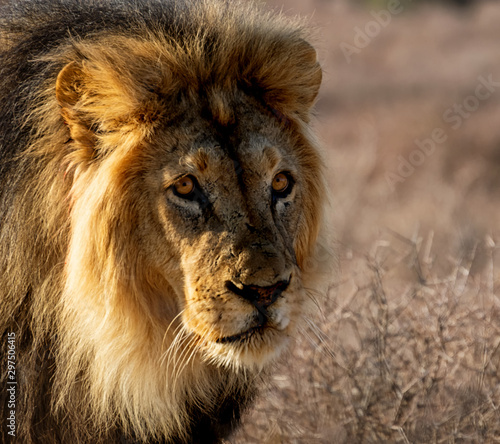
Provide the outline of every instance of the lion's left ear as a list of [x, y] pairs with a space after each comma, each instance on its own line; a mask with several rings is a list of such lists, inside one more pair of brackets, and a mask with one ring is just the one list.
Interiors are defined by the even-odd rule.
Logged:
[[302, 103], [302, 111], [309, 112], [317, 97], [322, 80], [322, 70], [317, 57], [317, 53], [314, 47], [303, 39], [296, 47], [293, 58], [296, 65], [291, 70], [290, 86], [292, 86], [297, 97], [297, 104]]
[[[308, 123], [311, 109], [318, 94], [322, 79], [322, 70], [317, 58], [316, 50], [306, 41], [301, 38], [291, 43], [285, 42], [282, 48], [273, 54], [270, 47], [271, 57], [268, 56], [267, 60], [260, 60], [260, 64], [252, 64], [247, 71], [247, 77], [252, 85], [260, 90], [265, 102], [285, 116], [291, 116], [295, 115]], [[255, 61], [259, 62], [258, 56]]]

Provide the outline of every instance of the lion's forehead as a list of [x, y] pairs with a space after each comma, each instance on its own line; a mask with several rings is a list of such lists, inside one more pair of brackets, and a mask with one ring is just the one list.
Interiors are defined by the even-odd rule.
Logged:
[[294, 147], [290, 140], [290, 130], [283, 127], [278, 118], [264, 107], [254, 102], [252, 98], [239, 95], [237, 100], [227, 97], [224, 101], [233, 116], [233, 123], [222, 126], [215, 112], [207, 105], [202, 105], [203, 99], [186, 101], [183, 105], [183, 117], [177, 123], [176, 128], [168, 127], [165, 132], [170, 136], [175, 133], [175, 137], [163, 146], [169, 154], [167, 168], [174, 170], [175, 175], [183, 172], [207, 174], [230, 170], [237, 160], [237, 167], [243, 168], [245, 172], [270, 172], [286, 159], [290, 165], [283, 167], [294, 168]]
[[282, 147], [267, 138], [257, 137], [253, 141], [247, 144], [225, 149], [219, 145], [211, 146], [202, 146], [194, 149], [187, 154], [180, 157], [179, 161], [180, 169], [187, 167], [191, 173], [198, 173], [201, 180], [205, 179], [222, 180], [227, 176], [234, 180], [234, 176], [244, 175], [248, 178], [254, 177], [258, 179], [269, 175], [281, 168], [294, 169], [295, 165], [291, 156], [285, 154]]

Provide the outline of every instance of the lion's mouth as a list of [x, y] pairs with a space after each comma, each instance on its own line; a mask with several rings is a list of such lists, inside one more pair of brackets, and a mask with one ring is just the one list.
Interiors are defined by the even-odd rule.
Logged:
[[266, 331], [273, 330], [284, 331], [289, 326], [290, 320], [288, 316], [282, 314], [280, 315], [276, 315], [271, 325], [266, 315], [258, 324], [240, 333], [233, 335], [216, 339], [215, 342], [219, 344], [231, 344], [231, 343], [247, 341], [251, 338], [256, 335], [264, 335]]
[[256, 326], [258, 327], [253, 327], [241, 333], [234, 335], [217, 339], [216, 342], [220, 344], [227, 344], [231, 343], [240, 342], [247, 340], [257, 333], [261, 333], [266, 328], [263, 326]]

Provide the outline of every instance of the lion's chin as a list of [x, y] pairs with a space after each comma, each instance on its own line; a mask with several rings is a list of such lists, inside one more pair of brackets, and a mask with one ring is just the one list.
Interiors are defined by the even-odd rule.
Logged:
[[216, 339], [215, 342], [219, 344], [228, 344], [241, 343], [243, 344], [251, 341], [254, 337], [259, 338], [263, 337], [269, 333], [273, 334], [272, 331], [282, 331], [286, 330], [290, 322], [289, 318], [279, 313], [275, 315], [272, 327], [266, 322], [256, 325], [236, 334]]
[[267, 326], [254, 327], [235, 335], [216, 339], [215, 341], [211, 341], [205, 345], [205, 355], [209, 362], [239, 370], [244, 369], [260, 370], [267, 365], [275, 361], [284, 350], [289, 342], [290, 336], [288, 329], [280, 330]]
[[217, 339], [216, 342], [219, 344], [228, 344], [247, 341], [251, 339], [254, 335], [258, 334], [262, 334], [262, 330], [266, 327], [253, 327], [241, 333], [234, 335]]

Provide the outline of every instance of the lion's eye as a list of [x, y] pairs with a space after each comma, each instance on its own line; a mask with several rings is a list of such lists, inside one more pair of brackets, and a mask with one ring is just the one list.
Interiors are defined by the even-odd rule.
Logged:
[[293, 185], [293, 180], [289, 173], [285, 172], [280, 172], [274, 176], [272, 183], [273, 194], [275, 198], [280, 198], [285, 197], [291, 192]]
[[289, 185], [289, 182], [288, 178], [285, 173], [279, 173], [274, 177], [272, 185], [274, 191], [281, 193], [285, 191]]
[[198, 203], [201, 208], [205, 208], [209, 205], [209, 201], [207, 197], [203, 192], [195, 176], [190, 175], [186, 175], [178, 179], [172, 184], [170, 188], [174, 195], [185, 200], [193, 202]]
[[193, 177], [189, 176], [185, 176], [177, 180], [174, 184], [174, 188], [177, 194], [182, 197], [186, 197], [192, 193], [194, 191], [195, 187], [195, 180]]

